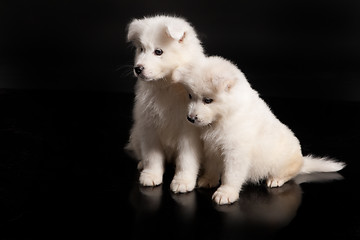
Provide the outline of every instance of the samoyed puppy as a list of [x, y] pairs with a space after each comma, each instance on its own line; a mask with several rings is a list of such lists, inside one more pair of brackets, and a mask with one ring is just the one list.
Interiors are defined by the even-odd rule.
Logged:
[[199, 178], [198, 185], [202, 187], [214, 187], [218, 185], [221, 176], [221, 185], [213, 195], [213, 200], [219, 204], [230, 204], [237, 200], [242, 186], [247, 181], [258, 182], [265, 178], [268, 187], [279, 187], [289, 180], [301, 173], [338, 171], [343, 168], [346, 164], [326, 158], [319, 158], [302, 155], [300, 144], [298, 140], [290, 129], [276, 118], [267, 105], [251, 87], [244, 75], [234, 64], [220, 57], [209, 57], [195, 65], [183, 66], [174, 71], [173, 77], [175, 81], [181, 82], [187, 87], [189, 100], [187, 118], [189, 122], [201, 129], [201, 138], [204, 142], [205, 157], [204, 162], [204, 174]]
[[182, 84], [174, 82], [172, 78], [173, 70], [185, 64], [204, 58], [203, 48], [192, 26], [182, 18], [166, 16], [154, 16], [141, 19], [134, 19], [128, 26], [127, 39], [136, 48], [133, 72], [138, 79], [135, 88], [135, 102], [133, 112], [133, 125], [131, 130], [129, 142], [126, 149], [131, 151], [140, 162], [138, 167], [141, 171], [139, 181], [144, 186], [155, 186], [162, 183], [165, 160], [175, 159], [176, 168], [174, 177], [169, 188], [174, 192], [187, 192], [193, 190], [195, 186], [202, 152], [199, 129], [183, 120], [187, 111], [188, 95]]

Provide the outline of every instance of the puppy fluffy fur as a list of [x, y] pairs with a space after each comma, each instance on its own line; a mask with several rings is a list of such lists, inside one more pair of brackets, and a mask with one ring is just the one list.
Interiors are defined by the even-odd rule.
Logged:
[[174, 71], [173, 79], [184, 84], [189, 92], [189, 101], [187, 119], [201, 130], [201, 138], [204, 142], [205, 161], [204, 166], [204, 175], [200, 177], [198, 183], [199, 187], [214, 187], [218, 185], [221, 176], [221, 185], [213, 195], [214, 201], [219, 204], [228, 204], [237, 200], [242, 186], [247, 180], [257, 182], [263, 179], [267, 179], [267, 187], [280, 187], [286, 182], [300, 173], [337, 171], [343, 168], [345, 164], [329, 159], [302, 155], [300, 143], [291, 130], [277, 119], [266, 104], [252, 88], [241, 71], [232, 63], [220, 57], [209, 57], [193, 65], [183, 66]]
[[134, 122], [131, 130], [129, 142], [126, 149], [131, 151], [140, 162], [138, 166], [141, 170], [139, 182], [145, 186], [154, 186], [162, 183], [165, 160], [176, 159], [176, 171], [170, 187], [173, 192], [185, 192], [193, 190], [195, 186], [202, 153], [202, 148], [199, 135], [199, 130], [187, 122], [185, 118], [187, 110], [187, 93], [182, 84], [172, 81], [172, 74], [174, 69], [181, 66], [204, 58], [203, 49], [194, 29], [188, 22], [181, 18], [166, 16], [157, 16], [140, 19], [135, 19], [129, 24], [127, 39], [136, 47], [134, 69], [134, 74], [138, 78], [135, 89], [135, 103], [133, 111]]

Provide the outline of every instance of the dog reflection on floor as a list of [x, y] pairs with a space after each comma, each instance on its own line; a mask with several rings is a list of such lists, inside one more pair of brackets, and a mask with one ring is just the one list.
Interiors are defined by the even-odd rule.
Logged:
[[279, 188], [261, 188], [258, 186], [249, 186], [240, 196], [239, 203], [226, 206], [215, 206], [218, 211], [226, 213], [230, 224], [239, 223], [243, 223], [247, 226], [260, 227], [264, 227], [270, 230], [273, 228], [273, 230], [279, 229], [289, 224], [292, 219], [296, 216], [297, 210], [301, 203], [302, 197], [302, 190], [300, 184], [312, 182], [326, 182], [344, 179], [339, 173], [313, 173], [299, 175], [291, 181]]
[[[242, 231], [251, 231], [255, 229], [261, 229], [263, 234], [276, 231], [288, 225], [295, 217], [302, 200], [302, 190], [300, 184], [311, 182], [326, 182], [344, 179], [339, 173], [313, 173], [298, 176], [279, 188], [266, 188], [265, 186], [251, 185], [246, 186], [240, 196], [239, 201], [233, 204], [220, 206], [207, 202], [208, 206], [213, 206], [206, 211], [212, 211], [207, 215], [216, 221], [220, 221], [225, 233], [231, 230]], [[145, 221], [149, 229], [154, 223], [154, 228], [160, 223], [167, 223], [173, 221], [189, 224], [198, 224], [193, 220], [198, 218], [200, 202], [203, 211], [205, 207], [204, 201], [207, 201], [208, 195], [212, 194], [213, 190], [200, 189], [186, 194], [174, 194], [169, 191], [162, 185], [150, 188], [140, 186], [138, 182], [135, 182], [129, 199], [135, 211], [135, 225], [141, 224]], [[157, 219], [154, 221], [147, 221], [152, 218]]]

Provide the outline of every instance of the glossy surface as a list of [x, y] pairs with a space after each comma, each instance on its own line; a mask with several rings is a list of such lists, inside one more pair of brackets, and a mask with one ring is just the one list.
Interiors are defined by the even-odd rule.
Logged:
[[297, 237], [313, 237], [347, 239], [360, 238], [359, 180], [360, 118], [360, 102], [335, 102], [316, 100], [282, 99], [265, 99], [276, 115], [293, 130], [302, 143], [304, 153], [332, 156], [347, 163], [347, 167], [339, 173], [303, 175], [279, 188], [269, 189], [263, 185], [247, 185], [240, 194], [240, 200], [231, 206], [216, 206], [211, 200], [212, 190], [197, 189], [188, 194], [173, 194], [169, 189], [174, 167], [168, 165], [162, 186], [148, 188], [139, 186], [136, 164], [123, 150], [131, 124], [131, 113], [133, 98], [132, 94], [114, 93], [57, 91], [20, 91], [0, 90], [0, 138], [1, 142], [0, 159], [0, 203], [2, 238], [7, 239], [23, 238], [30, 239], [67, 239], [71, 237], [81, 239], [92, 237], [99, 239], [140, 239], [147, 237], [158, 239], [254, 239], [258, 238], [277, 239], [287, 239]]

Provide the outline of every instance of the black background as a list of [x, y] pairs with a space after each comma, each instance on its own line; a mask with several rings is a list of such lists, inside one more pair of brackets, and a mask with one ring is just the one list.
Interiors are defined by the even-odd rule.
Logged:
[[360, 84], [360, 1], [315, 0], [307, 1], [261, 1], [257, 0], [239, 1], [148, 1], [144, 0], [62, 1], [34, 0], [36, 1], [0, 1], [0, 88], [28, 88], [82, 90], [121, 91], [131, 92], [135, 81], [131, 72], [133, 53], [125, 38], [126, 25], [134, 18], [140, 18], [146, 15], [167, 14], [182, 16], [194, 25], [202, 41], [207, 55], [220, 55], [235, 62], [248, 77], [253, 86], [264, 96], [325, 98], [331, 99], [359, 100]]
[[[101, 0], [95, 1], [53, 0], [13, 1], [0, 1], [0, 239], [85, 239], [89, 238], [108, 239], [285, 239], [314, 237], [324, 239], [360, 239], [359, 163], [360, 127], [360, 1], [335, 0], [231, 1], [191, 1]], [[175, 168], [170, 164], [165, 171], [163, 185], [146, 188], [139, 186], [137, 163], [123, 151], [123, 146], [127, 143], [132, 122], [133, 90], [135, 79], [132, 73], [133, 50], [125, 40], [126, 26], [132, 19], [161, 13], [183, 16], [194, 25], [208, 55], [220, 55], [233, 61], [240, 67], [280, 120], [292, 129], [301, 142], [303, 153], [333, 157], [348, 164], [339, 174], [313, 174], [305, 181], [290, 181], [280, 188], [269, 189], [263, 184], [245, 186], [238, 201], [231, 206], [219, 207], [210, 200], [214, 190], [197, 189], [187, 194], [172, 194], [170, 184]]]

